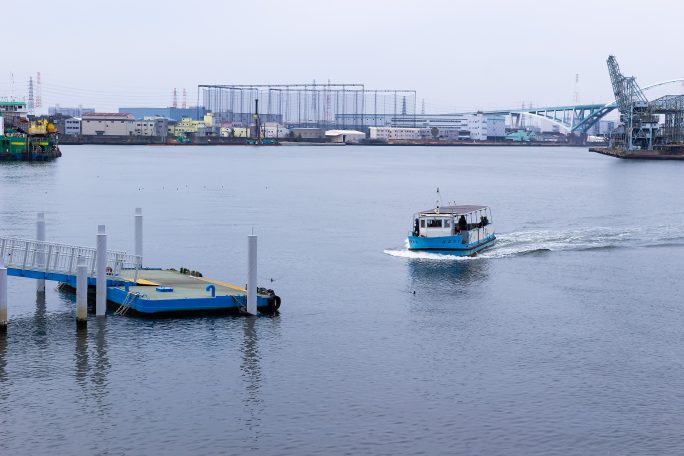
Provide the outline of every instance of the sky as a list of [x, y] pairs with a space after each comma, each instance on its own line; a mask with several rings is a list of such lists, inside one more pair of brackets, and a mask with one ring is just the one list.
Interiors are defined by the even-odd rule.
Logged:
[[29, 77], [41, 72], [43, 111], [50, 105], [95, 107], [98, 111], [114, 111], [123, 106], [170, 106], [174, 87], [178, 90], [180, 104], [184, 87], [188, 92], [188, 104], [196, 104], [198, 84], [306, 83], [310, 82], [361, 83], [372, 89], [416, 89], [418, 106], [424, 98], [427, 112], [436, 113], [519, 107], [522, 103], [544, 106], [572, 104], [577, 90], [580, 102], [597, 103], [613, 101], [606, 63], [607, 56], [614, 53], [625, 75], [634, 75], [642, 86], [684, 76], [684, 61], [678, 55], [684, 4], [676, 1], [586, 0], [563, 2], [548, 0], [393, 1], [379, 0], [274, 1], [268, 0], [231, 1], [123, 0], [104, 2], [91, 0], [31, 1], [29, 6], [21, 2], [7, 2], [0, 17], [4, 57], [0, 72], [0, 97], [26, 97]]

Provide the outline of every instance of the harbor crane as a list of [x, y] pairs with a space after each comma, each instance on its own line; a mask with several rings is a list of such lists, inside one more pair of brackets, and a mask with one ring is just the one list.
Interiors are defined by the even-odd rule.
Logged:
[[[676, 151], [684, 149], [684, 95], [668, 95], [649, 101], [633, 76], [624, 76], [621, 72], [615, 56], [610, 55], [607, 60], [609, 72], [617, 107], [620, 112], [620, 120], [624, 127], [624, 139], [618, 139], [625, 142], [621, 145], [626, 151], [641, 150], [663, 150]], [[664, 116], [664, 124], [659, 124], [660, 116]]]

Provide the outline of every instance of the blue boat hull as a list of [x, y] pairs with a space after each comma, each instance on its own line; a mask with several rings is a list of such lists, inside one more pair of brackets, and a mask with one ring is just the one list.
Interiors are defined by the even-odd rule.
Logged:
[[437, 253], [441, 253], [459, 256], [472, 256], [485, 249], [494, 245], [496, 241], [495, 235], [493, 234], [473, 243], [463, 244], [463, 240], [462, 235], [438, 237], [428, 237], [408, 236], [409, 250], [416, 251], [427, 251]]

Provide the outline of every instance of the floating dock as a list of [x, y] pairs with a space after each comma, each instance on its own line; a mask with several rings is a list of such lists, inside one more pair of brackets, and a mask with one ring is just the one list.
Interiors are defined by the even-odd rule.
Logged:
[[[107, 289], [107, 301], [116, 305], [118, 313], [126, 314], [129, 309], [137, 313], [146, 315], [166, 313], [179, 313], [221, 311], [245, 311], [247, 307], [247, 289], [238, 286], [202, 277], [185, 274], [175, 270], [149, 269], [137, 270], [137, 279], [133, 278], [135, 271], [125, 270], [121, 277], [125, 280], [118, 284], [110, 284]], [[263, 313], [275, 313], [280, 305], [280, 298], [270, 290], [260, 289], [261, 293], [257, 293], [257, 309]]]
[[[86, 319], [87, 293], [94, 290], [96, 297], [96, 315], [105, 315], [107, 307], [114, 308], [117, 315], [134, 314], [152, 316], [207, 313], [244, 313], [254, 315], [258, 313], [271, 314], [277, 313], [281, 300], [272, 290], [256, 287], [256, 235], [248, 236], [248, 267], [247, 288], [204, 277], [194, 271], [142, 267], [142, 211], [137, 209], [135, 215], [135, 256], [121, 251], [107, 250], [104, 225], [100, 225], [96, 237], [97, 248], [68, 245], [45, 241], [45, 221], [43, 213], [38, 214], [37, 240], [32, 240], [0, 237], [0, 268], [5, 275], [37, 279], [37, 292], [45, 292], [45, 280], [58, 282], [64, 286], [77, 290], [77, 312], [81, 321]], [[6, 298], [4, 308], [0, 309], [0, 326], [6, 323]], [[0, 290], [0, 302], [7, 293], [6, 283]]]
[[589, 149], [589, 151], [622, 159], [636, 159], [659, 160], [684, 160], [684, 153], [680, 152], [671, 152], [663, 150], [639, 150], [627, 151], [623, 149], [613, 148], [598, 148], [594, 147]]

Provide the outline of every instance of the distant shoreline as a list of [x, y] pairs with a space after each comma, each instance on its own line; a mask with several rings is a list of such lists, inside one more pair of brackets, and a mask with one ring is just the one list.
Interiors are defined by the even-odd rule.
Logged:
[[[606, 145], [600, 143], [582, 144], [536, 141], [524, 142], [502, 141], [418, 141], [414, 140], [383, 142], [339, 143], [308, 140], [295, 141], [285, 140], [280, 140], [278, 144], [263, 144], [259, 146], [272, 146], [276, 145], [289, 146], [342, 146], [346, 145], [355, 146], [392, 147], [398, 146], [402, 147], [413, 146], [458, 147], [583, 147], [602, 147]], [[232, 146], [249, 145], [246, 138], [203, 137], [195, 138], [190, 142], [183, 143], [175, 142], [167, 142], [163, 137], [97, 136], [65, 136], [61, 135], [59, 145], [119, 145], [123, 146], [130, 145], [171, 146]]]

